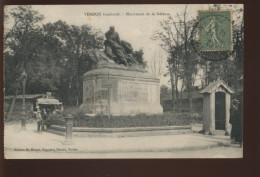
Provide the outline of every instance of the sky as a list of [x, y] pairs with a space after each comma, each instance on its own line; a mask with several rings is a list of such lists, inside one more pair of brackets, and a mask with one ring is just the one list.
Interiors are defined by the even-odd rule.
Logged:
[[[109, 30], [109, 26], [114, 26], [116, 31], [119, 33], [121, 39], [131, 43], [135, 51], [136, 50], [143, 49], [144, 53], [144, 58], [148, 63], [148, 70], [149, 70], [151, 63], [158, 63], [162, 60], [162, 75], [158, 76], [163, 84], [170, 86], [169, 82], [169, 76], [165, 77], [163, 75], [167, 73], [166, 63], [167, 55], [161, 48], [158, 42], [151, 39], [156, 30], [160, 29], [159, 22], [167, 18], [167, 15], [156, 15], [158, 13], [170, 14], [177, 22], [176, 13], [182, 13], [186, 5], [179, 5], [167, 4], [165, 5], [33, 5], [32, 8], [36, 10], [45, 17], [43, 24], [50, 22], [54, 22], [61, 20], [71, 25], [75, 25], [80, 26], [86, 24], [90, 24], [93, 28], [101, 30], [104, 33]], [[189, 4], [187, 7], [187, 11], [190, 17], [195, 18], [197, 17], [198, 10], [208, 10], [208, 5]], [[101, 16], [87, 16], [86, 13], [101, 13]], [[144, 13], [144, 16], [135, 15], [127, 16], [127, 13]], [[108, 13], [120, 14], [120, 16], [107, 16], [103, 14], [110, 14]], [[15, 6], [9, 6], [5, 7], [5, 13]], [[150, 15], [146, 14], [150, 12]], [[151, 14], [155, 12], [155, 15]], [[8, 23], [10, 26], [12, 23]]]

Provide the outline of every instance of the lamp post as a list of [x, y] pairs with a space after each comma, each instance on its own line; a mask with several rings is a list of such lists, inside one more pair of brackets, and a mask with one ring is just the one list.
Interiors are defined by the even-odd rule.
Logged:
[[26, 119], [27, 117], [25, 103], [25, 85], [27, 77], [27, 74], [24, 69], [21, 75], [21, 78], [23, 86], [23, 96], [22, 107], [22, 111], [21, 124], [21, 128], [24, 129], [26, 128]]

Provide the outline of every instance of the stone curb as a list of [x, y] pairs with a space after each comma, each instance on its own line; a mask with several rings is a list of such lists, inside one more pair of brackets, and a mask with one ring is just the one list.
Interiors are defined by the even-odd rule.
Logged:
[[[73, 137], [101, 137], [114, 138], [133, 137], [152, 136], [171, 135], [189, 134], [193, 132], [189, 129], [182, 129], [180, 130], [169, 130], [151, 131], [140, 131], [122, 132], [73, 132]], [[51, 129], [47, 129], [46, 132], [55, 134], [61, 136], [65, 136], [65, 131], [63, 130]]]
[[[153, 149], [149, 148], [143, 149], [122, 149], [104, 150], [94, 150], [86, 151], [88, 150], [71, 151], [65, 152], [68, 153], [89, 153], [87, 154], [94, 153], [125, 153], [142, 152], [166, 152], [181, 151], [198, 150], [208, 149], [218, 147], [223, 147], [223, 146], [227, 147], [232, 145], [230, 143], [226, 143], [222, 142], [222, 143], [211, 144], [207, 145], [199, 146], [179, 147], [167, 148], [159, 148]], [[7, 150], [11, 150], [13, 149], [7, 148], [4, 149]], [[58, 153], [65, 153], [63, 152], [55, 152]], [[73, 142], [72, 144], [74, 144]]]
[[207, 145], [199, 146], [181, 147], [172, 148], [168, 148], [146, 149], [121, 149], [113, 150], [101, 151], [103, 150], [95, 151], [91, 151], [82, 150], [75, 153], [119, 153], [136, 152], [170, 152], [174, 151], [197, 150], [207, 149], [212, 148], [224, 146], [230, 146], [224, 143], [222, 144], [218, 144], [218, 143], [216, 144]]
[[[149, 148], [139, 149], [122, 149], [104, 150], [95, 150], [97, 151], [89, 150], [91, 151], [83, 150], [75, 151], [65, 152], [68, 153], [119, 153], [136, 152], [167, 152], [178, 151], [193, 150], [210, 149], [208, 148], [223, 147], [223, 146], [227, 147], [231, 146], [231, 143], [219, 142], [220, 143], [206, 145], [198, 146], [179, 147], [167, 148], [159, 148], [153, 149]], [[12, 150], [9, 148], [5, 148], [5, 150]], [[55, 152], [58, 153], [65, 153], [63, 152]], [[74, 144], [73, 141], [72, 144]]]
[[[73, 132], [89, 132], [106, 133], [123, 132], [129, 132], [146, 131], [151, 131], [168, 130], [177, 130], [190, 129], [193, 127], [190, 125], [186, 126], [176, 126], [158, 127], [139, 127], [121, 128], [87, 128], [77, 127], [73, 127]], [[50, 128], [51, 129], [62, 131], [65, 131], [66, 129], [66, 127], [59, 126], [55, 125], [51, 125]]]

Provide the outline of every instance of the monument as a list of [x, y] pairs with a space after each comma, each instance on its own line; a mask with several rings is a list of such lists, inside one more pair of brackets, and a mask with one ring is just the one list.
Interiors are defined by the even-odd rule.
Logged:
[[147, 72], [135, 59], [132, 54], [133, 50], [131, 45], [125, 41], [120, 41], [119, 35], [114, 31], [114, 27], [110, 27], [110, 29], [106, 34], [105, 51], [94, 49], [88, 50], [88, 54], [93, 60], [98, 61], [96, 67], [92, 70], [84, 74], [83, 79], [83, 101], [81, 108], [85, 112], [90, 114], [115, 115], [134, 115], [143, 113], [148, 114], [161, 114], [163, 110], [160, 104], [160, 89], [159, 82], [161, 81], [152, 74]]

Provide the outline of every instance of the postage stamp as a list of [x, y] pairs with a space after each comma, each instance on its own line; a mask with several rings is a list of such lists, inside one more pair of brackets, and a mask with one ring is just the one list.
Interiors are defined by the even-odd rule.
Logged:
[[233, 49], [232, 34], [231, 11], [229, 10], [208, 10], [204, 11], [198, 11], [199, 23], [199, 47], [200, 51], [230, 51]]

